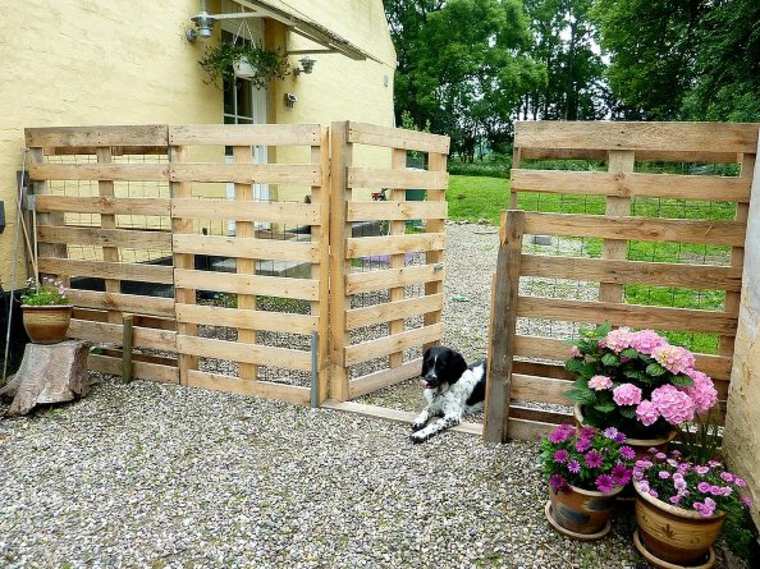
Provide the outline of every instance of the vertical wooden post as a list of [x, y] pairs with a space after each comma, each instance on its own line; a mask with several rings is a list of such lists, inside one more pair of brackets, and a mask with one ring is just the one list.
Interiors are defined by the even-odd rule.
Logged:
[[[406, 150], [395, 148], [392, 151], [392, 169], [406, 169], [407, 154]], [[390, 221], [390, 235], [401, 235], [405, 234], [406, 226], [405, 220]], [[403, 332], [405, 328], [405, 321], [402, 319], [389, 321], [389, 336]], [[402, 253], [391, 255], [389, 264], [390, 268], [404, 268], [406, 255]], [[405, 299], [405, 286], [390, 288], [390, 302], [399, 301]], [[393, 368], [398, 367], [403, 364], [403, 351], [390, 354], [389, 359], [389, 367]], [[391, 201], [405, 201], [407, 192], [403, 189], [392, 189], [390, 197]]]
[[[514, 145], [513, 149], [512, 166], [512, 170], [520, 167], [521, 160], [522, 156], [522, 152], [520, 148]], [[517, 192], [510, 189], [510, 202], [509, 207], [512, 209], [516, 209], [518, 206], [518, 197]]]
[[132, 362], [133, 336], [134, 315], [130, 314], [123, 314], [122, 339], [122, 381], [125, 383], [129, 383], [132, 378], [133, 369]]
[[346, 239], [351, 236], [352, 226], [346, 219], [346, 204], [351, 198], [351, 191], [347, 186], [347, 169], [352, 163], [352, 145], [348, 141], [349, 122], [332, 122], [331, 127], [330, 145], [331, 151], [330, 185], [331, 189], [330, 204], [330, 270], [331, 296], [330, 319], [330, 356], [331, 362], [330, 385], [330, 396], [342, 402], [349, 398], [349, 380], [348, 371], [345, 365], [345, 347], [347, 343], [346, 326], [346, 311], [350, 306], [350, 298], [346, 294], [345, 279], [351, 267], [350, 260], [346, 258]]
[[510, 210], [502, 214], [500, 233], [500, 246], [498, 254], [496, 272], [492, 288], [492, 306], [489, 333], [485, 411], [483, 434], [484, 440], [491, 442], [504, 442], [508, 436], [509, 407], [511, 396], [511, 376], [513, 364], [516, 328], [522, 243], [525, 224], [525, 213], [520, 210]]
[[[634, 166], [634, 151], [626, 151], [610, 150], [608, 154], [608, 172], [622, 178], [627, 174], [633, 172]], [[628, 241], [624, 240], [604, 239], [601, 258], [613, 260], [626, 260]], [[631, 211], [631, 198], [607, 196], [606, 201], [606, 216], [629, 216]], [[624, 290], [622, 284], [600, 283], [599, 300], [605, 302], [623, 303], [624, 299]]]
[[[114, 189], [114, 182], [111, 180], [98, 180], [98, 187], [99, 197], [113, 198], [115, 194]], [[112, 160], [112, 153], [110, 147], [96, 148], [96, 155], [98, 164], [109, 164]], [[102, 248], [104, 262], [119, 262], [119, 249], [116, 247], [105, 247]], [[106, 229], [115, 229], [116, 225], [115, 214], [100, 214], [101, 228]], [[115, 279], [105, 279], [105, 291], [111, 293], [120, 293], [120, 281]], [[122, 316], [119, 311], [109, 310], [107, 314], [108, 322], [113, 323], [122, 323]]]
[[317, 358], [318, 375], [317, 380], [317, 405], [328, 399], [329, 389], [330, 366], [329, 357], [329, 334], [330, 328], [329, 317], [330, 295], [330, 201], [330, 180], [329, 129], [322, 128], [320, 134], [320, 146], [311, 146], [311, 162], [320, 166], [320, 186], [311, 186], [311, 204], [318, 209], [320, 224], [311, 226], [311, 239], [319, 251], [319, 262], [312, 264], [311, 277], [319, 282], [319, 300], [311, 304], [312, 314], [318, 317]]
[[[178, 360], [180, 384], [187, 385], [187, 377], [189, 369], [196, 369], [198, 364], [198, 357], [185, 354], [178, 353]], [[187, 198], [192, 197], [192, 184], [188, 182], [171, 182], [171, 198]], [[192, 289], [180, 289], [175, 286], [175, 303], [196, 304], [196, 291]], [[172, 217], [172, 234], [187, 233], [192, 233], [193, 229], [192, 219], [183, 219]], [[194, 269], [194, 255], [188, 254], [173, 254], [174, 269]], [[186, 158], [186, 147], [171, 146], [169, 155], [170, 163], [183, 162]], [[177, 335], [195, 335], [197, 328], [196, 324], [186, 323], [177, 323]]]
[[[755, 154], [743, 154], [741, 157], [741, 168], [739, 176], [748, 180], [751, 186], [754, 171], [756, 156]], [[741, 297], [741, 292], [726, 291], [724, 307], [725, 312], [734, 315], [738, 315]], [[731, 336], [721, 335], [719, 339], [718, 351], [720, 355], [733, 357], [735, 341], [735, 336]], [[732, 247], [730, 262], [731, 266], [741, 271], [744, 263], [744, 247]], [[736, 204], [736, 211], [735, 220], [746, 224], [748, 219], [749, 203], [742, 203], [740, 202]]]
[[[446, 154], [438, 153], [429, 153], [428, 158], [428, 171], [446, 172], [448, 157]], [[445, 219], [428, 219], [425, 225], [427, 232], [445, 232]], [[425, 295], [443, 294], [443, 280], [425, 283]], [[435, 324], [441, 321], [442, 314], [441, 311], [436, 311], [425, 314], [423, 320], [425, 326]], [[431, 264], [442, 263], [444, 251], [428, 251], [426, 254], [426, 263]], [[427, 190], [427, 201], [443, 201], [445, 198], [445, 190]], [[423, 346], [423, 349], [439, 344], [440, 340]]]
[[[40, 243], [38, 247], [40, 256], [45, 257], [66, 258], [68, 255], [66, 244], [54, 244]], [[49, 213], [39, 213], [37, 216], [37, 224], [64, 226], [65, 223], [64, 212], [51, 212]], [[36, 164], [42, 164], [44, 160], [43, 148], [36, 147], [30, 149], [30, 161]], [[50, 193], [49, 183], [45, 182], [33, 182], [34, 195], [44, 195]], [[56, 275], [61, 279], [66, 287], [70, 286], [70, 280], [68, 275]], [[30, 239], [34, 239], [35, 236], [29, 235]]]
[[[252, 148], [248, 146], [233, 146], [233, 155], [235, 164], [247, 164], [252, 162]], [[235, 200], [242, 201], [249, 201], [253, 199], [253, 188], [251, 183], [242, 184], [235, 182], [234, 187]], [[250, 221], [235, 221], [235, 238], [250, 238], [254, 236], [254, 223]], [[255, 274], [256, 259], [236, 258], [236, 273]], [[257, 376], [257, 367], [253, 364], [240, 362], [239, 367], [239, 376], [241, 380], [255, 380]], [[237, 305], [239, 309], [256, 309], [256, 295], [237, 294]], [[252, 344], [256, 343], [256, 330], [238, 328], [238, 342]]]

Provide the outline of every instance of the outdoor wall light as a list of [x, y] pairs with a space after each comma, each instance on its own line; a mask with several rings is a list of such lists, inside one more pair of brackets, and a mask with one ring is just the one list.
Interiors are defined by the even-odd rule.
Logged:
[[213, 33], [213, 29], [215, 21], [214, 17], [205, 10], [190, 18], [195, 25], [195, 29], [187, 29], [186, 36], [189, 42], [193, 43], [198, 38], [205, 40], [211, 37]]
[[301, 73], [308, 74], [312, 74], [316, 60], [313, 59], [307, 56], [305, 56], [298, 60], [300, 64], [300, 67], [294, 67], [294, 75], [300, 75]]

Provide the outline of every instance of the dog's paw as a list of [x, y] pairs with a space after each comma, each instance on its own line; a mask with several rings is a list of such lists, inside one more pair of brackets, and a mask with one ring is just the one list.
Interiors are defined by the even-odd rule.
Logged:
[[413, 432], [419, 431], [425, 427], [426, 423], [416, 422], [414, 422], [411, 427]]
[[415, 444], [419, 444], [427, 440], [428, 436], [421, 433], [420, 431], [413, 433], [410, 437], [411, 442]]

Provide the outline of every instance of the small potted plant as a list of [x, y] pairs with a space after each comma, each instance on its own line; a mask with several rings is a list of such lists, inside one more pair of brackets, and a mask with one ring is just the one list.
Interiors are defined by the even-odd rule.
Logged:
[[582, 332], [581, 339], [571, 347], [571, 356], [566, 362], [566, 368], [576, 376], [574, 387], [566, 395], [575, 402], [575, 415], [579, 423], [600, 427], [614, 426], [626, 433], [629, 445], [642, 452], [651, 447], [663, 448], [675, 437], [677, 426], [693, 421], [695, 415], [708, 412], [717, 402], [717, 392], [711, 379], [696, 368], [694, 355], [687, 349], [669, 344], [667, 340], [652, 330], [633, 331], [628, 328], [611, 329], [608, 323]]
[[580, 427], [565, 424], [557, 427], [541, 443], [541, 458], [545, 475], [549, 483], [550, 498], [545, 507], [546, 518], [554, 528], [565, 535], [584, 540], [599, 539], [610, 531], [609, 517], [617, 494], [630, 482], [635, 451], [625, 444], [625, 436], [613, 426], [603, 431], [588, 426]]
[[225, 42], [207, 48], [199, 63], [206, 73], [210, 83], [221, 84], [221, 79], [233, 80], [238, 77], [250, 80], [257, 89], [265, 88], [272, 79], [282, 79], [290, 73], [286, 54], [280, 51], [267, 50], [260, 43], [241, 41], [232, 43]]
[[748, 496], [742, 494], [747, 485], [743, 479], [726, 470], [721, 461], [711, 460], [702, 466], [684, 459], [679, 451], [675, 450], [668, 455], [654, 448], [646, 456], [636, 461], [633, 472], [634, 486], [637, 494], [636, 507], [637, 532], [634, 536], [634, 544], [642, 555], [655, 566], [667, 566], [671, 564], [682, 566], [711, 567], [715, 557], [712, 546], [720, 534], [726, 521], [735, 527], [744, 523], [747, 508], [752, 504]]
[[44, 344], [52, 344], [64, 340], [70, 323], [72, 312], [72, 307], [67, 297], [62, 282], [50, 278], [44, 278], [41, 284], [33, 279], [28, 282], [27, 291], [21, 295], [24, 328], [33, 343]]

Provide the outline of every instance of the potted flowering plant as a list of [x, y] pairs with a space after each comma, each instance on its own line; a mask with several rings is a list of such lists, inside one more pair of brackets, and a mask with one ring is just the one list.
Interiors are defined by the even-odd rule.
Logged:
[[583, 330], [580, 340], [571, 347], [571, 356], [566, 362], [565, 367], [577, 377], [574, 386], [566, 395], [576, 403], [576, 417], [579, 422], [599, 427], [614, 426], [629, 435], [628, 444], [642, 449], [667, 444], [675, 435], [677, 426], [693, 421], [696, 415], [707, 413], [717, 402], [717, 392], [711, 379], [696, 368], [694, 355], [687, 349], [669, 344], [667, 340], [652, 330], [633, 331], [628, 328], [611, 329], [608, 323], [592, 329]]
[[652, 447], [646, 456], [636, 461], [633, 472], [634, 486], [637, 493], [636, 508], [637, 531], [634, 537], [635, 546], [645, 558], [655, 565], [662, 566], [668, 563], [686, 566], [710, 567], [715, 560], [712, 545], [720, 534], [727, 519], [735, 525], [743, 523], [745, 509], [751, 506], [750, 497], [740, 494], [747, 485], [743, 479], [726, 470], [720, 461], [712, 460], [703, 465], [693, 463], [683, 458], [680, 452], [675, 450], [668, 455]]
[[27, 291], [21, 295], [24, 328], [33, 343], [46, 344], [51, 344], [59, 342], [65, 339], [72, 315], [72, 308], [66, 295], [63, 284], [59, 281], [45, 277], [41, 284], [32, 279], [27, 282]]
[[592, 427], [580, 427], [564, 424], [553, 430], [541, 443], [541, 456], [544, 472], [550, 485], [550, 499], [546, 505], [545, 512], [548, 520], [554, 528], [566, 535], [585, 540], [596, 539], [606, 535], [610, 528], [609, 518], [616, 496], [631, 479], [635, 450], [624, 444], [625, 436], [613, 426], [602, 431]]

